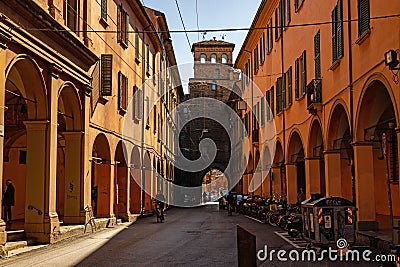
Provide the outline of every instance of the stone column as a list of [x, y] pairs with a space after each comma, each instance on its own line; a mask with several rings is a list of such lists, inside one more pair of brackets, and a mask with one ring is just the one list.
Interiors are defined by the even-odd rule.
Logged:
[[306, 184], [306, 197], [308, 200], [311, 196], [311, 193], [321, 193], [320, 186], [320, 158], [316, 157], [308, 157], [310, 158], [305, 158]]
[[297, 169], [296, 164], [286, 164], [286, 174], [287, 180], [286, 178], [287, 196], [287, 203], [290, 204], [295, 204], [297, 201], [297, 196], [298, 192], [297, 187]]
[[378, 230], [378, 224], [376, 220], [375, 197], [374, 186], [373, 145], [369, 142], [358, 142], [353, 144], [354, 152], [355, 175], [356, 197], [356, 202], [358, 210], [357, 223], [357, 230]]
[[91, 207], [91, 180], [92, 174], [90, 149], [89, 136], [89, 132], [90, 124], [89, 126], [91, 112], [90, 107], [90, 100], [92, 89], [91, 85], [84, 85], [83, 116], [83, 128], [82, 147], [83, 152], [82, 155], [82, 179], [81, 184], [82, 188], [81, 193], [82, 191], [81, 208], [80, 206], [81, 223], [86, 223], [89, 218], [86, 214], [85, 207]]
[[82, 222], [80, 217], [81, 205], [81, 184], [82, 142], [82, 132], [66, 132], [63, 133], [65, 140], [65, 189], [64, 212], [64, 222], [71, 224], [78, 224]]
[[340, 151], [324, 151], [325, 172], [326, 196], [342, 196], [342, 192], [341, 171], [341, 164]]
[[[5, 121], [4, 116], [5, 108], [5, 87], [6, 81], [5, 72], [6, 74], [7, 61], [6, 56], [7, 44], [11, 39], [11, 34], [4, 32], [0, 32], [0, 162], [3, 163], [4, 139]], [[6, 225], [2, 218], [2, 209], [0, 209], [0, 242], [1, 250], [0, 254], [5, 255], [3, 249], [7, 239], [6, 230]], [[0, 176], [3, 180], [3, 164], [0, 164]], [[0, 181], [0, 192], [3, 192], [2, 183]]]

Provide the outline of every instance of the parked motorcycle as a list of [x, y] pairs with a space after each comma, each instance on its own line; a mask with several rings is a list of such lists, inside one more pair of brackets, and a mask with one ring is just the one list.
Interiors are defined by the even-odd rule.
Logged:
[[288, 234], [292, 237], [297, 237], [303, 233], [303, 228], [302, 215], [298, 213], [293, 213], [289, 216], [288, 220], [287, 225]]

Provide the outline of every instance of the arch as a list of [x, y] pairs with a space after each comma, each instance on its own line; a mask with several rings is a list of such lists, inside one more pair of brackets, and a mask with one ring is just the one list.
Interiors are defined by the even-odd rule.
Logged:
[[328, 150], [335, 150], [340, 148], [342, 141], [348, 142], [351, 140], [350, 133], [350, 126], [349, 122], [347, 109], [345, 107], [341, 102], [338, 102], [333, 106], [328, 123], [327, 141], [326, 148]]
[[117, 145], [114, 158], [115, 160], [114, 166], [115, 170], [114, 190], [115, 207], [116, 217], [125, 220], [129, 220], [128, 207], [128, 181], [129, 183], [128, 176], [128, 168], [124, 153], [124, 149], [126, 152], [126, 146], [124, 142], [120, 140]]
[[66, 131], [80, 131], [83, 129], [82, 112], [82, 105], [78, 90], [75, 85], [69, 82], [65, 82], [60, 88], [58, 93], [59, 97], [58, 102], [58, 107], [59, 115], [63, 116], [66, 124]]
[[325, 173], [324, 150], [324, 143], [322, 129], [320, 121], [318, 118], [315, 118], [311, 124], [309, 136], [308, 151], [308, 160], [306, 165], [308, 182], [307, 184], [308, 188], [309, 194], [318, 193], [324, 196], [326, 195], [325, 177]]
[[228, 62], [228, 58], [226, 54], [224, 54], [226, 53], [222, 54], [222, 58], [221, 63], [223, 64], [227, 64]]
[[309, 133], [308, 154], [307, 152], [308, 157], [323, 157], [324, 145], [322, 129], [321, 124], [319, 118], [316, 118], [312, 121]]
[[110, 217], [111, 213], [111, 194], [110, 190], [111, 186], [111, 155], [109, 142], [106, 136], [102, 132], [96, 136], [92, 149], [92, 181], [91, 185], [92, 199], [92, 205], [94, 213], [97, 217]]
[[[44, 120], [48, 118], [48, 108], [46, 84], [39, 66], [33, 58], [27, 55], [18, 55], [12, 59], [6, 69], [6, 89], [17, 94], [22, 96], [26, 99], [32, 100], [26, 102], [28, 118], [30, 120]], [[6, 103], [7, 101], [7, 95], [6, 97]]]
[[205, 62], [206, 64], [207, 58], [206, 54], [201, 54], [200, 59], [200, 63], [204, 64]]
[[287, 146], [286, 162], [290, 163], [294, 163], [299, 160], [304, 160], [304, 148], [303, 144], [304, 144], [302, 140], [301, 135], [298, 129], [293, 129], [289, 136], [289, 141], [287, 145], [288, 147]]
[[[389, 209], [389, 199], [387, 193], [387, 174], [392, 182], [391, 185], [393, 209], [394, 216], [400, 216], [399, 177], [399, 160], [398, 139], [396, 131], [398, 124], [398, 114], [396, 102], [389, 84], [382, 74], [373, 74], [366, 82], [359, 100], [355, 125], [355, 138], [358, 145], [354, 147], [354, 160], [356, 179], [361, 172], [366, 183], [357, 183], [358, 194], [357, 195], [359, 206], [360, 217], [366, 218], [372, 221], [377, 221], [380, 229], [384, 230], [392, 228], [388, 224], [390, 212]], [[386, 160], [382, 147], [383, 134], [386, 134]], [[374, 205], [368, 210], [361, 204], [374, 201]]]
[[307, 193], [306, 186], [306, 177], [304, 155], [304, 147], [301, 136], [298, 130], [294, 129], [289, 137], [287, 159], [288, 167], [287, 165], [286, 169], [288, 180], [286, 181], [287, 185], [287, 189], [288, 203], [296, 203], [304, 200]]
[[141, 159], [139, 150], [138, 146], [134, 146], [131, 153], [131, 158], [130, 162], [131, 162], [130, 166], [131, 170], [130, 175], [131, 175], [130, 180], [130, 213], [134, 214], [135, 212], [136, 214], [140, 213], [141, 197], [141, 186], [140, 188], [141, 180]]
[[217, 63], [217, 56], [214, 52], [211, 56], [211, 63], [213, 64]]

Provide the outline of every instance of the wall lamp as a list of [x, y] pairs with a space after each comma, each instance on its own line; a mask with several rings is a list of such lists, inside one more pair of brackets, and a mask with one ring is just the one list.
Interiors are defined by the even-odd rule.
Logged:
[[399, 64], [399, 60], [397, 58], [397, 52], [394, 50], [390, 50], [385, 53], [385, 64], [387, 67], [388, 65], [390, 70], [400, 70], [400, 67], [395, 67]]

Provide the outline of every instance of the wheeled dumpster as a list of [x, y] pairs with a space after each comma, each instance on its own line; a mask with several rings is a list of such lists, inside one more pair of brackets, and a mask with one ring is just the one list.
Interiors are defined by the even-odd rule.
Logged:
[[301, 204], [303, 221], [303, 234], [306, 241], [318, 246], [336, 244], [337, 240], [344, 238], [347, 242], [347, 244], [352, 244], [355, 240], [355, 208], [352, 202], [346, 199], [338, 197], [325, 197], [314, 200], [310, 199], [306, 200]]

